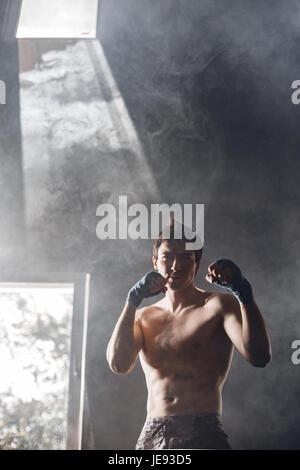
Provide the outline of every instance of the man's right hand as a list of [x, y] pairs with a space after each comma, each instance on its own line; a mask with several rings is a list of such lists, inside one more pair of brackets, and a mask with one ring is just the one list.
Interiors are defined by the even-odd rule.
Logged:
[[137, 308], [141, 303], [143, 299], [157, 295], [162, 292], [165, 293], [167, 289], [166, 285], [168, 278], [163, 277], [162, 275], [155, 271], [151, 271], [141, 278], [130, 290], [126, 299], [131, 303]]

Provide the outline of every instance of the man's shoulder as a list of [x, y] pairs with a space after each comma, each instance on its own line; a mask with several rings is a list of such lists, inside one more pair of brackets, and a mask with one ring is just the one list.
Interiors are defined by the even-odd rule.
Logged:
[[225, 313], [232, 310], [239, 306], [239, 302], [237, 300], [233, 295], [225, 293], [219, 292], [204, 291], [204, 303], [207, 308], [212, 308], [220, 312]]
[[195, 302], [197, 306], [201, 307], [215, 304], [221, 301], [220, 296], [220, 295], [221, 294], [210, 291], [201, 289], [197, 287], [196, 288], [196, 293]]
[[148, 306], [146, 306], [141, 308], [136, 311], [136, 321], [138, 321], [142, 319], [142, 317], [144, 317], [150, 314], [152, 314], [156, 311], [157, 311], [162, 308], [159, 306], [159, 302], [156, 303]]

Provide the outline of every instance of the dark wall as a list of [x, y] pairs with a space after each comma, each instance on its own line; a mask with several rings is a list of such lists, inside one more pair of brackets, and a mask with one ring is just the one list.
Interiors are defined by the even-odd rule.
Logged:
[[[24, 95], [34, 111], [40, 107], [47, 109], [48, 117], [44, 128], [36, 119], [36, 134], [26, 134], [23, 144], [25, 156], [31, 151], [33, 160], [26, 170], [26, 177], [30, 184], [26, 210], [34, 222], [26, 225], [28, 268], [92, 273], [87, 359], [87, 390], [96, 449], [132, 449], [146, 415], [146, 386], [139, 363], [128, 376], [115, 376], [108, 367], [105, 357], [107, 343], [122, 308], [128, 290], [151, 266], [151, 241], [113, 240], [98, 240], [96, 236], [96, 207], [103, 202], [117, 203], [118, 194], [128, 194], [130, 202], [205, 203], [205, 248], [197, 283], [202, 288], [208, 288], [204, 278], [208, 264], [220, 257], [229, 257], [238, 263], [250, 281], [270, 332], [273, 349], [273, 361], [264, 369], [252, 368], [236, 351], [223, 396], [223, 424], [234, 448], [299, 448], [300, 413], [297, 407], [300, 386], [297, 367], [291, 363], [291, 342], [300, 336], [298, 315], [299, 293], [297, 282], [299, 276], [298, 213], [299, 136], [298, 127], [300, 107], [291, 103], [291, 82], [300, 78], [299, 41], [300, 1], [291, 1], [287, 6], [278, 0], [264, 3], [257, 1], [190, 1], [102, 0], [101, 5], [100, 40], [111, 72], [138, 136], [141, 147], [133, 149], [129, 139], [115, 151], [106, 143], [108, 131], [105, 123], [85, 140], [73, 138], [85, 125], [88, 130], [103, 117], [103, 106], [86, 125], [83, 106], [105, 105], [118, 121], [115, 96], [110, 90], [99, 57], [93, 51], [93, 45], [66, 48], [64, 55], [56, 50], [53, 54], [67, 70], [41, 82], [38, 89], [25, 83]], [[1, 142], [6, 142], [2, 157], [14, 154], [10, 130], [1, 126]], [[18, 123], [20, 109], [13, 99], [6, 105]], [[7, 240], [1, 255], [2, 265], [8, 264], [6, 253], [16, 245]], [[78, 106], [80, 118], [75, 115], [76, 127], [68, 110], [68, 105]], [[80, 71], [79, 53], [93, 64], [94, 76], [84, 61]], [[13, 213], [8, 209], [3, 211], [8, 224], [13, 223]], [[22, 186], [21, 178], [11, 186], [18, 192]], [[43, 155], [47, 161], [47, 178], [41, 162]], [[38, 211], [32, 209], [29, 201], [39, 202]], [[14, 256], [9, 253], [9, 264], [16, 262]], [[16, 175], [12, 162], [9, 174]], [[14, 129], [13, 133], [17, 140], [20, 132]]]

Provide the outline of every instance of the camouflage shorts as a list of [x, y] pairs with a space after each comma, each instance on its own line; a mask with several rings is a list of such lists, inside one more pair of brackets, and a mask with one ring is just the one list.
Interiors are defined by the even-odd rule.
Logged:
[[202, 413], [197, 414], [170, 416], [147, 419], [143, 427], [135, 447], [136, 450], [155, 449], [231, 449], [228, 440], [228, 435], [224, 432], [220, 417], [217, 413]]

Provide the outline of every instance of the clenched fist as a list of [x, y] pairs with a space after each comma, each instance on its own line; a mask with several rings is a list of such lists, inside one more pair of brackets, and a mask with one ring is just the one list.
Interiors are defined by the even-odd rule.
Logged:
[[129, 291], [127, 299], [131, 303], [136, 307], [140, 305], [143, 299], [157, 295], [162, 292], [165, 293], [167, 289], [166, 284], [169, 277], [164, 277], [156, 271], [151, 271], [141, 278]]
[[229, 259], [222, 258], [213, 263], [209, 265], [208, 269], [208, 273], [206, 275], [206, 279], [209, 283], [218, 285], [218, 286], [226, 289], [234, 295], [241, 303], [248, 304], [253, 300], [252, 288], [248, 280], [244, 278], [239, 267], [233, 262]]

